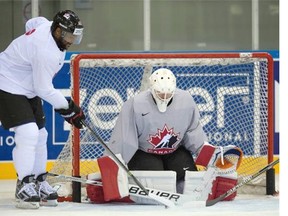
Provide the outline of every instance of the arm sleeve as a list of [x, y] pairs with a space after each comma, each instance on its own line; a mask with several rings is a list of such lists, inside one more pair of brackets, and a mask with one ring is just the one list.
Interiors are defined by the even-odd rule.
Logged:
[[68, 107], [68, 103], [66, 99], [62, 93], [58, 90], [54, 88], [53, 83], [53, 78], [57, 71], [58, 73], [58, 68], [56, 67], [59, 62], [53, 55], [46, 53], [38, 53], [36, 59], [35, 57], [32, 61], [33, 77], [33, 85], [35, 93], [41, 98], [52, 105], [55, 109], [67, 109]]
[[194, 154], [195, 153], [200, 149], [205, 142], [208, 142], [208, 139], [204, 131], [200, 122], [200, 114], [196, 104], [193, 99], [192, 103], [193, 111], [192, 111], [190, 124], [183, 139], [183, 143], [186, 148], [187, 149], [192, 153]]
[[135, 122], [134, 112], [133, 105], [133, 98], [131, 98], [131, 99], [124, 103], [124, 104], [118, 118], [116, 122], [116, 124], [112, 133], [109, 145], [110, 149], [116, 154], [121, 154], [125, 162], [128, 163], [137, 150], [138, 148], [138, 141], [137, 128]]

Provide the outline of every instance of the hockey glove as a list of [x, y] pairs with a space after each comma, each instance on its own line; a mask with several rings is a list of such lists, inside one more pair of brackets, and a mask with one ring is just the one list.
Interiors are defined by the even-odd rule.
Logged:
[[67, 109], [55, 109], [55, 111], [59, 113], [67, 122], [73, 125], [79, 129], [83, 128], [83, 126], [81, 120], [84, 120], [85, 118], [85, 116], [81, 108], [76, 105], [73, 100], [69, 100], [68, 102], [69, 104], [69, 108]]
[[240, 165], [242, 160], [243, 154], [242, 150], [240, 148], [233, 145], [224, 146], [224, 147], [219, 146], [215, 146], [208, 144], [204, 144], [202, 148], [199, 153], [195, 163], [198, 165], [205, 166], [203, 167], [216, 166], [217, 168], [224, 169], [232, 169], [236, 170], [238, 169]]

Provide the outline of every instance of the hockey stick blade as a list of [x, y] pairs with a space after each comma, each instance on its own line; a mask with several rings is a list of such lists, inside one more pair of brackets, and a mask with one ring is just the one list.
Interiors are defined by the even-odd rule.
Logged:
[[122, 167], [126, 172], [133, 180], [143, 191], [147, 196], [149, 196], [153, 199], [154, 199], [160, 203], [161, 203], [167, 207], [173, 207], [175, 206], [174, 203], [162, 197], [156, 197], [150, 194], [142, 184], [130, 171], [122, 162], [112, 151], [101, 138], [92, 128], [92, 127], [83, 120], [81, 120], [81, 122], [84, 126], [90, 130], [90, 131], [104, 148], [106, 148], [104, 149], [110, 153], [110, 154], [120, 167]]
[[[205, 207], [205, 201], [190, 201], [194, 199], [190, 197], [192, 196], [166, 191], [150, 188], [146, 188], [146, 192], [147, 190], [149, 194], [149, 196], [137, 185], [129, 184], [129, 195], [132, 196], [149, 198], [155, 200], [158, 204], [158, 199], [162, 199], [160, 200], [164, 203], [168, 202], [167, 203], [168, 206], [172, 201], [173, 205], [173, 206], [178, 205], [193, 207]], [[68, 181], [73, 181], [85, 184], [89, 184], [98, 186], [102, 186], [102, 182], [95, 180], [89, 180], [87, 179], [70, 176], [62, 175], [48, 172], [48, 175], [57, 178], [62, 179]]]
[[278, 159], [270, 163], [254, 174], [245, 179], [229, 190], [225, 193], [214, 199], [206, 201], [206, 205], [207, 207], [212, 206], [221, 201], [232, 194], [239, 188], [248, 183], [252, 180], [259, 176], [265, 172], [270, 169], [274, 166], [279, 163], [279, 157]]

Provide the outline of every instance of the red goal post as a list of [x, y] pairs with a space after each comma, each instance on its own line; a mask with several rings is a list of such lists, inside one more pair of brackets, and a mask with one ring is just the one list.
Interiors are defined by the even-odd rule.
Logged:
[[[76, 104], [80, 104], [93, 128], [104, 141], [108, 143], [118, 115], [124, 102], [131, 97], [146, 88], [149, 75], [159, 67], [165, 67], [171, 69], [177, 78], [177, 86], [190, 92], [197, 104], [201, 115], [201, 122], [211, 144], [220, 146], [232, 144], [240, 147], [244, 153], [244, 159], [238, 173], [239, 179], [251, 175], [255, 171], [273, 161], [274, 131], [274, 89], [273, 58], [267, 53], [262, 52], [248, 53], [234, 53], [131, 53], [79, 54], [71, 58], [71, 84], [72, 96]], [[95, 159], [102, 156], [103, 148], [87, 129], [80, 130], [73, 128], [70, 138], [69, 145], [65, 145], [54, 165], [53, 172], [61, 174], [69, 174], [75, 176], [82, 176], [97, 170]]]

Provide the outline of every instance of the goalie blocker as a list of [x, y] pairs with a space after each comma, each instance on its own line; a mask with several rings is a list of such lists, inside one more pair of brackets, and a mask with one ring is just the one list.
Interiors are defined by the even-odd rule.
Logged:
[[[205, 144], [201, 150], [196, 160], [196, 164], [206, 167], [206, 171], [186, 171], [184, 194], [188, 194], [191, 195], [191, 200], [202, 201], [210, 200], [216, 198], [235, 186], [237, 183], [237, 174], [236, 169], [240, 166], [242, 155], [242, 151], [238, 148], [234, 146], [229, 146], [222, 148]], [[136, 197], [129, 195], [129, 181], [126, 173], [123, 168], [119, 167], [115, 161], [111, 157], [105, 156], [97, 160], [100, 172], [87, 175], [88, 180], [102, 180], [102, 186], [98, 186], [89, 184], [86, 187], [87, 195], [91, 202], [98, 203], [113, 202], [117, 201], [124, 202], [135, 202], [141, 204], [157, 204], [155, 201], [144, 197]], [[145, 187], [176, 193], [176, 173], [173, 171], [133, 171], [133, 172]], [[232, 200], [236, 197], [236, 192], [224, 199], [225, 200]]]

